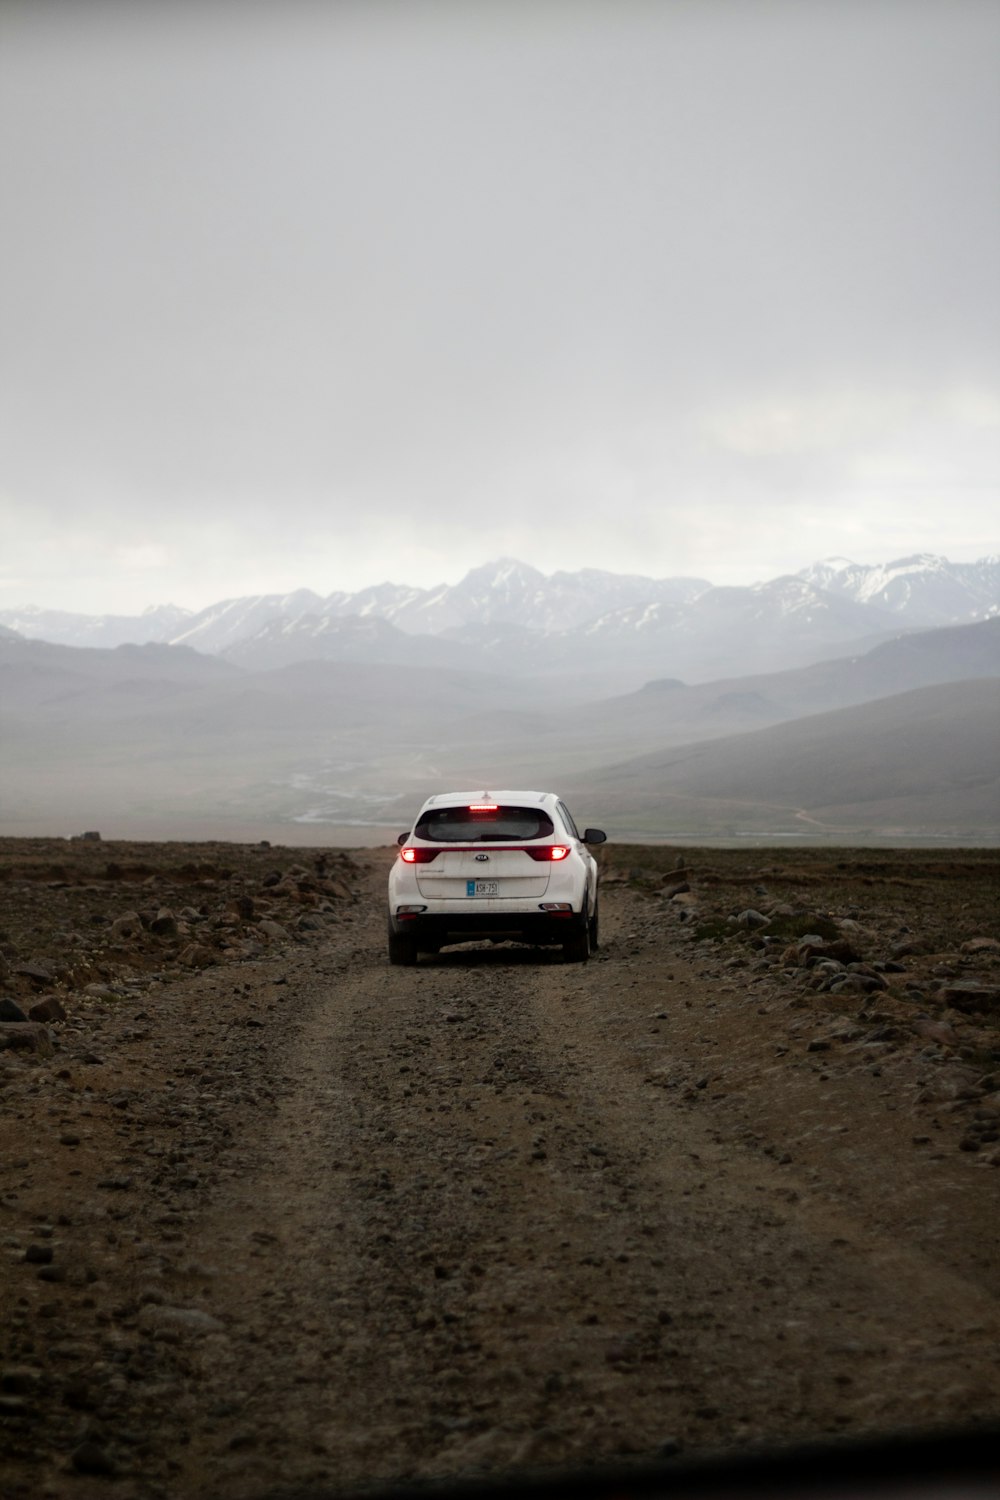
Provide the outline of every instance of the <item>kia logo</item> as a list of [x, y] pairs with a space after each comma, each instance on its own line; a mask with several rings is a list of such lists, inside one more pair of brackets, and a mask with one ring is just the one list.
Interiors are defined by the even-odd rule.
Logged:
[[476, 862], [489, 862], [489, 855], [484, 853], [480, 853], [475, 856]]

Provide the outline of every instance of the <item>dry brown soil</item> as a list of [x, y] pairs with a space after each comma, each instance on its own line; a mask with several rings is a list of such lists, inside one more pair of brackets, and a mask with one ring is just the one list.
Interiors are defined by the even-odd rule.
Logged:
[[[33, 1044], [0, 1051], [0, 1382], [0, 1452], [7, 1497], [265, 1497], [434, 1477], [618, 1463], [815, 1438], [987, 1424], [999, 1417], [997, 863], [988, 853], [688, 851], [682, 876], [675, 851], [617, 848], [603, 854], [602, 947], [586, 966], [512, 946], [451, 949], [408, 970], [386, 964], [383, 902], [390, 850], [319, 851], [218, 845], [119, 845], [0, 839], [2, 991], [23, 1009], [57, 996], [66, 1019], [0, 1026]], [[800, 939], [819, 927], [860, 954], [832, 993]], [[729, 921], [751, 907], [769, 923]]]

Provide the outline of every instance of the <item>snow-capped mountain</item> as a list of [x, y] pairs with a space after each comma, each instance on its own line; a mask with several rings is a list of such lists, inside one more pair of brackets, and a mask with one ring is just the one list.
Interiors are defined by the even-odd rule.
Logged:
[[[800, 666], [871, 645], [906, 628], [924, 628], [934, 583], [950, 580], [951, 623], [988, 614], [989, 563], [960, 570], [937, 558], [923, 567], [896, 565], [880, 578], [869, 568], [867, 593], [853, 583], [852, 563], [828, 564], [747, 587], [714, 587], [698, 579], [661, 580], [589, 570], [548, 576], [516, 560], [502, 559], [472, 570], [458, 584], [423, 590], [388, 584], [354, 594], [334, 593], [317, 608], [307, 593], [294, 596], [294, 611], [273, 597], [228, 603], [191, 621], [182, 640], [250, 667], [284, 664], [297, 659], [364, 660], [444, 666], [477, 663], [491, 671], [621, 681], [622, 687], [664, 674], [692, 681]], [[939, 615], [946, 601], [939, 587], [934, 595]], [[1000, 610], [1000, 578], [992, 606]], [[246, 629], [252, 609], [258, 628]], [[885, 587], [898, 578], [907, 589]]]
[[887, 611], [847, 598], [841, 598], [799, 576], [784, 576], [763, 584], [709, 588], [684, 604], [647, 603], [613, 611], [586, 624], [585, 633], [590, 637], [632, 637], [670, 631], [686, 637], [727, 627], [769, 624], [779, 627], [784, 623], [798, 621], [803, 627], [821, 627], [829, 638], [849, 639], [881, 629], [888, 629], [897, 623]]
[[987, 618], [1000, 613], [1000, 557], [987, 557], [970, 564], [955, 564], [931, 554], [918, 554], [885, 564], [861, 565], [842, 558], [826, 559], [802, 570], [798, 576], [831, 594], [872, 605], [905, 618], [909, 627], [940, 625]]
[[305, 589], [286, 595], [260, 595], [225, 600], [187, 618], [170, 640], [210, 653], [228, 652], [275, 622], [297, 620], [308, 614], [322, 620], [351, 617], [381, 619], [410, 634], [462, 638], [466, 631], [481, 626], [508, 624], [546, 633], [572, 629], [614, 609], [651, 602], [684, 603], [712, 587], [706, 580], [687, 578], [660, 580], [588, 569], [574, 573], [558, 572], [550, 576], [514, 559], [501, 559], [471, 570], [459, 583], [424, 589], [386, 582], [354, 592], [335, 591], [325, 598]]
[[412, 586], [384, 582], [352, 593], [340, 591], [330, 594], [323, 602], [323, 613], [327, 615], [356, 616], [363, 619], [374, 618], [384, 620], [401, 628], [408, 611], [421, 608], [428, 593], [437, 593]]
[[125, 644], [163, 643], [176, 636], [192, 613], [176, 605], [151, 606], [138, 616], [110, 615], [95, 616], [29, 605], [16, 609], [0, 610], [0, 624], [14, 631], [23, 638], [43, 640], [53, 644], [83, 647], [112, 648]]
[[[777, 670], [840, 655], [849, 647], [899, 633], [897, 617], [876, 607], [832, 595], [795, 576], [752, 587], [706, 589], [684, 603], [648, 602], [610, 611], [586, 623], [562, 629], [538, 629], [502, 617], [515, 609], [516, 598], [481, 599], [480, 618], [435, 634], [410, 632], [375, 616], [342, 615], [330, 610], [276, 618], [224, 649], [226, 659], [252, 669], [264, 669], [306, 660], [349, 662], [367, 661], [430, 667], [458, 667], [516, 674], [524, 681], [546, 675], [564, 689], [570, 682], [595, 692], [598, 678], [608, 688], [637, 687], [650, 678], [673, 675], [692, 683], [724, 675]], [[523, 610], [531, 617], [531, 598]]]
[[781, 577], [763, 585], [711, 588], [683, 605], [655, 604], [612, 612], [587, 625], [578, 635], [585, 639], [587, 652], [596, 660], [620, 661], [623, 672], [679, 678], [687, 682], [700, 682], [719, 677], [780, 670], [838, 656], [861, 641], [868, 644], [900, 631], [897, 619], [881, 609], [834, 596], [797, 577]]
[[301, 589], [285, 595], [256, 595], [225, 600], [191, 616], [171, 639], [171, 644], [187, 645], [206, 653], [218, 654], [276, 620], [293, 620], [322, 606], [322, 599], [309, 589]]
[[574, 629], [614, 609], [653, 602], [684, 603], [712, 587], [706, 580], [691, 578], [659, 580], [637, 575], [621, 575], [589, 568], [573, 573], [559, 571], [549, 576], [517, 560], [504, 558], [471, 570], [458, 584], [429, 591], [423, 600], [414, 600], [391, 617], [403, 629], [421, 633], [459, 633], [471, 626], [513, 625], [545, 633]]
[[193, 614], [167, 606], [136, 617], [90, 617], [32, 607], [0, 612], [0, 624], [27, 636], [78, 646], [160, 641], [226, 657], [247, 667], [272, 667], [298, 660], [375, 661], [439, 666], [478, 664], [494, 670], [524, 673], [620, 673], [636, 684], [647, 676], [676, 676], [693, 681], [804, 664], [905, 631], [1000, 616], [1000, 558], [960, 565], [927, 554], [872, 567], [829, 558], [799, 572], [748, 587], [717, 587], [697, 578], [656, 579], [592, 569], [548, 574], [508, 557], [474, 568], [456, 584], [425, 588], [387, 582], [357, 591], [336, 591], [324, 598], [310, 590], [229, 598]]

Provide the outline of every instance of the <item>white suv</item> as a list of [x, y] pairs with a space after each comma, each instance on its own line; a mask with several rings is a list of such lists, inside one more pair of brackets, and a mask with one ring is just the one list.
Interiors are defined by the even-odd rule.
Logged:
[[475, 939], [506, 940], [561, 946], [568, 961], [585, 961], [598, 942], [598, 866], [586, 845], [605, 842], [605, 832], [588, 827], [581, 836], [563, 802], [555, 793], [507, 790], [439, 794], [426, 800], [410, 832], [399, 836], [401, 848], [390, 875], [388, 893], [388, 953], [391, 964], [415, 965], [419, 951], [437, 953], [443, 945]]

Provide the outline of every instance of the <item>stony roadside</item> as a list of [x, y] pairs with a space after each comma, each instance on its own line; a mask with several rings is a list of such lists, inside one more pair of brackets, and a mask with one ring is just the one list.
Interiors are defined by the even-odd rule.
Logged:
[[601, 950], [585, 967], [512, 947], [450, 950], [407, 971], [386, 966], [382, 901], [391, 852], [0, 840], [0, 1328], [0, 1467], [9, 1496], [297, 1496], [403, 1480], [616, 1462], [818, 1437], [989, 1423], [1000, 1416], [997, 1187], [1000, 958], [994, 861], [822, 855], [791, 862], [768, 855], [610, 849], [605, 856]]

